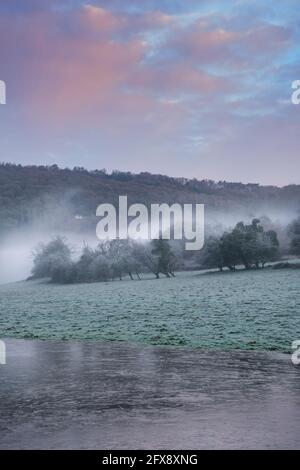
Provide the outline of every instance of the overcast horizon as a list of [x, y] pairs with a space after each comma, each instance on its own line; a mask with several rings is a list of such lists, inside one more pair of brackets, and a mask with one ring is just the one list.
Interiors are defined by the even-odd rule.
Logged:
[[27, 165], [57, 165], [62, 168], [80, 166], [90, 170], [99, 169], [165, 174], [169, 176], [282, 186], [300, 183], [299, 135], [300, 107], [291, 103], [292, 82], [300, 78], [300, 49], [299, 2], [292, 0], [276, 5], [269, 0], [192, 0], [188, 1], [52, 0], [12, 0], [0, 5], [0, 79], [5, 81], [7, 89], [7, 104], [0, 106], [0, 125], [1, 161]]

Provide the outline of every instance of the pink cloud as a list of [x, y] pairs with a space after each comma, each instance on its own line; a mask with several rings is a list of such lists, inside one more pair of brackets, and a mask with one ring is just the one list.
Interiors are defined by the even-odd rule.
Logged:
[[289, 46], [291, 39], [291, 32], [287, 28], [280, 26], [269, 24], [262, 24], [257, 24], [257, 27], [250, 30], [246, 31], [240, 35], [241, 46], [245, 48], [249, 54], [253, 54], [257, 53], [263, 55], [277, 52], [282, 50]]
[[94, 31], [110, 33], [120, 28], [124, 20], [121, 16], [114, 15], [113, 13], [100, 7], [87, 4], [80, 11], [78, 15], [80, 23], [84, 29], [88, 29]]
[[[227, 61], [240, 67], [240, 52], [245, 53], [254, 69], [258, 57], [266, 51], [271, 54], [284, 48], [289, 40], [289, 34], [284, 28], [263, 24], [244, 32], [209, 27], [208, 21], [198, 21], [188, 29], [176, 24], [175, 18], [156, 11], [139, 15], [115, 14], [102, 8], [88, 5], [67, 15], [61, 12], [41, 12], [13, 19], [3, 16], [0, 20], [0, 41], [7, 46], [0, 49], [0, 57], [4, 76], [17, 104], [16, 111], [23, 118], [22, 129], [43, 130], [48, 139], [60, 132], [63, 137], [69, 129], [71, 134], [92, 129], [101, 134], [101, 139], [107, 142], [107, 147], [122, 148], [122, 138], [133, 153], [136, 146], [140, 151], [146, 146], [160, 146], [164, 149], [183, 148], [189, 136], [204, 135], [207, 149], [212, 142], [229, 140], [241, 126], [241, 117], [232, 116], [244, 106], [244, 100], [226, 102], [227, 93], [240, 91], [241, 84], [234, 82], [234, 73], [227, 79], [213, 75], [204, 70], [207, 64], [220, 65]], [[149, 60], [149, 53], [153, 51], [151, 41], [140, 32], [151, 30], [155, 35], [157, 28], [167, 32], [155, 45], [159, 57]], [[163, 62], [164, 54], [171, 50], [175, 53]]]
[[[165, 27], [173, 22], [170, 16], [159, 12], [153, 12], [131, 16], [114, 14], [102, 8], [88, 5], [66, 16], [59, 12], [40, 12], [15, 20], [4, 18], [0, 20], [0, 40], [7, 45], [6, 49], [1, 51], [0, 56], [10, 76], [14, 75], [18, 100], [23, 106], [25, 117], [36, 122], [61, 126], [76, 121], [87, 125], [97, 118], [104, 119], [114, 110], [126, 108], [133, 116], [139, 119], [143, 111], [145, 117], [163, 106], [156, 94], [183, 93], [210, 93], [220, 87], [220, 81], [206, 73], [194, 68], [192, 62], [175, 64], [158, 67], [141, 64], [150, 46], [140, 35], [129, 37], [122, 41], [115, 38], [115, 34], [125, 32], [133, 21], [135, 28]], [[213, 43], [217, 40], [211, 35], [207, 42]], [[225, 42], [225, 35], [219, 32], [219, 36]], [[148, 97], [141, 97], [144, 92]]]
[[[50, 14], [38, 13], [21, 20], [16, 19], [12, 28], [11, 21], [5, 18], [0, 21], [0, 40], [8, 46], [0, 52], [0, 59], [5, 65], [6, 73], [9, 77], [8, 85], [13, 82], [18, 99], [30, 112], [31, 116], [39, 119], [43, 116], [60, 122], [66, 119], [78, 117], [79, 113], [110, 105], [109, 101], [120, 93], [120, 88], [126, 81], [143, 57], [145, 45], [139, 38], [135, 38], [125, 43], [113, 41], [110, 37], [93, 39], [88, 35], [65, 32], [60, 22], [61, 18], [59, 14]], [[109, 32], [116, 29], [119, 21], [110, 13], [97, 8], [97, 12], [86, 7], [81, 10], [80, 22], [90, 33], [91, 29]], [[77, 15], [74, 22], [78, 21]]]
[[200, 64], [214, 64], [218, 65], [225, 64], [240, 65], [250, 62], [254, 64], [262, 57], [269, 56], [269, 57], [282, 51], [290, 45], [291, 33], [287, 28], [280, 26], [260, 22], [252, 23], [251, 27], [242, 29], [230, 28], [230, 22], [223, 20], [225, 27], [220, 28], [215, 26], [213, 20], [210, 25], [209, 17], [197, 21], [188, 28], [177, 28], [171, 36], [165, 47], [182, 56], [184, 60], [193, 60]]
[[71, 28], [78, 32], [84, 33], [90, 36], [94, 35], [102, 37], [111, 37], [111, 35], [115, 33], [121, 35], [123, 39], [130, 37], [132, 35], [137, 36], [139, 33], [144, 32], [150, 29], [163, 28], [171, 24], [172, 18], [168, 15], [158, 11], [148, 12], [141, 14], [112, 13], [112, 12], [99, 6], [87, 4], [81, 8], [68, 16], [67, 19]]
[[190, 94], [197, 93], [210, 93], [215, 91], [221, 87], [221, 81], [215, 77], [193, 67], [193, 65], [190, 61], [185, 63], [169, 64], [162, 66], [151, 67], [147, 66], [141, 67], [137, 74], [131, 81], [132, 85], [140, 89], [155, 93], [159, 93], [161, 95], [165, 94], [167, 95], [177, 93], [177, 94], [184, 93]]

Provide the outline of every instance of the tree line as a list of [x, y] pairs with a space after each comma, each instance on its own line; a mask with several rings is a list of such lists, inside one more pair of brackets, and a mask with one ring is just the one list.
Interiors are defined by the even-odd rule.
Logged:
[[288, 233], [291, 241], [290, 244], [290, 252], [291, 254], [296, 256], [300, 256], [300, 217], [297, 218], [299, 219], [294, 220], [290, 225], [288, 228]]
[[171, 249], [168, 241], [161, 238], [146, 244], [139, 243], [132, 240], [108, 240], [101, 243], [94, 249], [86, 245], [77, 261], [72, 260], [72, 251], [64, 238], [58, 236], [47, 244], [42, 244], [35, 250], [34, 255], [32, 274], [32, 279], [45, 278], [50, 278], [53, 282], [60, 283], [69, 283], [92, 282], [107, 281], [117, 279], [121, 280], [125, 276], [129, 276], [131, 280], [140, 279], [140, 274], [147, 272], [153, 273], [157, 279], [162, 275], [169, 277], [175, 277], [174, 272], [176, 268], [176, 258]]
[[[272, 262], [280, 259], [280, 246], [277, 234], [275, 230], [271, 230], [265, 231], [263, 227], [258, 219], [253, 219], [251, 223], [247, 224], [240, 222], [230, 231], [226, 231], [220, 237], [210, 236], [206, 241], [201, 257], [202, 264], [208, 267], [217, 268], [222, 271], [226, 268], [234, 272], [239, 265], [244, 266], [245, 270], [263, 268], [267, 262]], [[288, 235], [290, 239], [290, 255], [300, 256], [300, 218], [292, 223], [288, 228]]]
[[[168, 240], [161, 238], [147, 243], [143, 243], [131, 240], [109, 240], [101, 242], [95, 249], [85, 245], [78, 259], [74, 261], [72, 251], [64, 238], [58, 236], [46, 244], [39, 245], [33, 254], [33, 266], [31, 279], [48, 278], [57, 283], [71, 283], [108, 281], [116, 279], [122, 280], [123, 276], [127, 276], [132, 280], [141, 278], [141, 273], [152, 273], [158, 280], [161, 275], [169, 278], [175, 276], [175, 271], [179, 268], [184, 268], [184, 258], [179, 250], [175, 250]], [[221, 272], [225, 269], [235, 271], [239, 266], [243, 266], [246, 270], [264, 268], [267, 262], [271, 262], [281, 259], [280, 246], [276, 230], [265, 230], [258, 219], [254, 219], [250, 224], [239, 222], [232, 230], [226, 231], [219, 237], [213, 236], [208, 237], [199, 258], [200, 268], [218, 268]], [[300, 217], [289, 225], [287, 232], [290, 239], [290, 254], [294, 256], [300, 256]]]
[[238, 214], [264, 212], [273, 209], [278, 213], [295, 210], [300, 206], [300, 185], [292, 185], [282, 188], [261, 186], [254, 184], [231, 183], [223, 181], [215, 182], [208, 180], [202, 180], [182, 178], [174, 178], [163, 175], [156, 175], [145, 172], [138, 174], [116, 171], [108, 174], [105, 169], [90, 171], [80, 167], [60, 169], [57, 165], [45, 166], [26, 166], [4, 163], [0, 163], [0, 239], [12, 231], [38, 224], [49, 231], [59, 231], [62, 222], [67, 230], [74, 233], [89, 232], [92, 236], [97, 220], [95, 214], [98, 206], [102, 203], [118, 204], [118, 195], [127, 195], [129, 204], [140, 203], [144, 204], [149, 208], [152, 203], [171, 203], [175, 201], [181, 204], [190, 203], [206, 203], [206, 213], [215, 215], [222, 214], [230, 207]]

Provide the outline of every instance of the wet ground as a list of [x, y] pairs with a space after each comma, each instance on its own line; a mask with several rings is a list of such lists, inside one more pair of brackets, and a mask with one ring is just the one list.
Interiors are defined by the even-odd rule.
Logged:
[[131, 346], [125, 343], [103, 343], [7, 340], [7, 365], [0, 365], [0, 449], [175, 449], [300, 448], [300, 366], [293, 366], [289, 355], [248, 351], [207, 352], [165, 347], [145, 347]]

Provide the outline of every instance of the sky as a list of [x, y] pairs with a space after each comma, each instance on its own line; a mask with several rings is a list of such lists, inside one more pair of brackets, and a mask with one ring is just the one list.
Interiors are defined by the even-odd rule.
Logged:
[[300, 127], [300, 106], [291, 104], [292, 82], [300, 78], [300, 17], [299, 0], [272, 1], [268, 0], [86, 0], [0, 0], [0, 80], [5, 81], [7, 90], [6, 105], [0, 105], [0, 160], [25, 164], [49, 165], [56, 164], [62, 167], [82, 166], [88, 168], [139, 172], [144, 171], [191, 178], [249, 182], [280, 186], [300, 183], [299, 133]]

